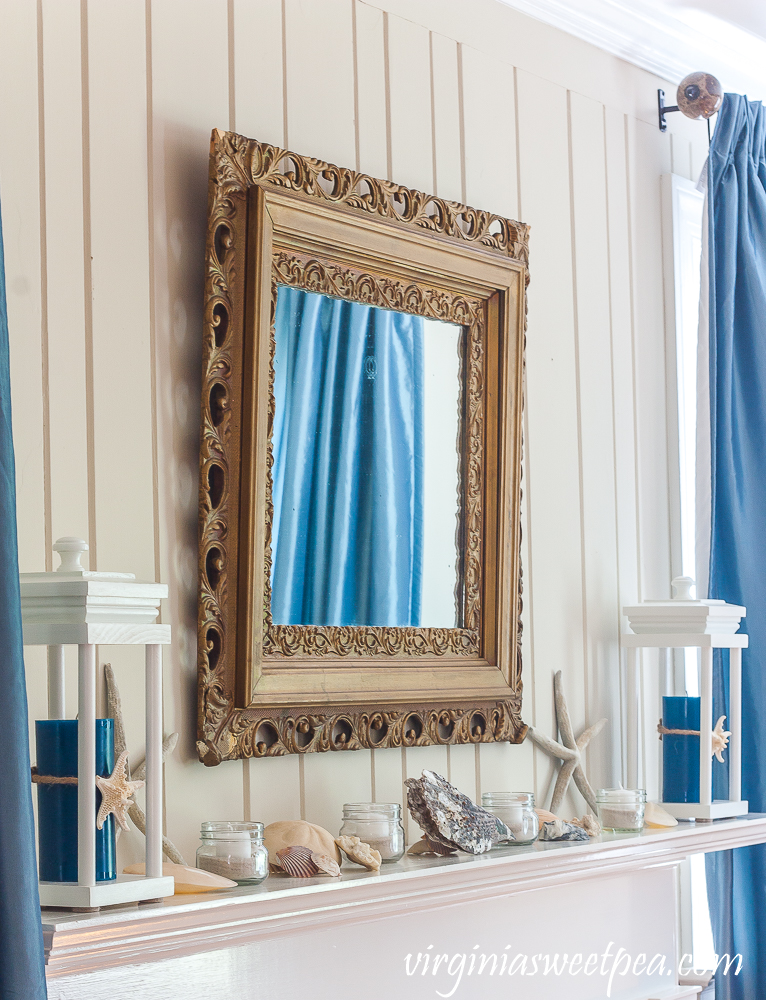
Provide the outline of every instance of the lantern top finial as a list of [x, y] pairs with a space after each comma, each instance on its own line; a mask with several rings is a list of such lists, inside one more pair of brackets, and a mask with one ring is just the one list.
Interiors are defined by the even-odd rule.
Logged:
[[693, 578], [686, 576], [680, 576], [674, 578], [671, 582], [673, 600], [682, 601], [690, 601], [695, 600], [691, 593], [692, 588], [696, 585]]
[[83, 553], [89, 550], [88, 544], [82, 539], [71, 536], [64, 536], [56, 540], [52, 547], [54, 552], [59, 554], [61, 562], [56, 571], [64, 573], [81, 573], [85, 570], [80, 561]]

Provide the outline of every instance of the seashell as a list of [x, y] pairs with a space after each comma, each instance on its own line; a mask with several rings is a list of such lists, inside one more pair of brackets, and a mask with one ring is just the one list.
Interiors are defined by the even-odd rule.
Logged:
[[309, 848], [302, 846], [292, 846], [277, 852], [278, 863], [284, 872], [294, 877], [301, 877], [305, 878], [312, 877], [318, 874], [320, 870], [314, 859], [314, 853]]
[[558, 818], [555, 814], [547, 810], [539, 808], [535, 808], [535, 811], [538, 816], [539, 821], [541, 825], [545, 822], [556, 821]]
[[452, 849], [462, 850], [475, 855], [484, 853], [500, 842], [513, 840], [514, 836], [506, 825], [486, 810], [478, 806], [440, 775], [425, 769], [420, 779], [406, 779], [408, 807], [411, 814], [431, 842]]
[[678, 821], [669, 813], [656, 803], [652, 802], [647, 802], [645, 807], [644, 820], [644, 826], [651, 828], [666, 828], [678, 825]]
[[340, 867], [337, 862], [323, 854], [312, 852], [311, 859], [318, 870], [318, 874], [326, 874], [335, 877], [339, 877], [341, 873]]
[[376, 850], [356, 836], [340, 836], [334, 840], [336, 845], [345, 853], [349, 860], [362, 866], [371, 871], [379, 871], [381, 864], [381, 854]]
[[278, 851], [293, 846], [304, 846], [311, 850], [332, 858], [340, 865], [342, 858], [340, 852], [335, 844], [333, 835], [323, 828], [305, 821], [278, 821], [268, 825], [264, 831], [264, 844], [269, 852], [271, 864], [275, 864], [275, 858]]
[[407, 853], [411, 855], [415, 855], [424, 854], [428, 855], [451, 856], [455, 854], [455, 849], [436, 842], [424, 835], [421, 840], [414, 843], [409, 849]]
[[581, 827], [565, 821], [558, 819], [555, 821], [547, 822], [543, 824], [539, 837], [540, 841], [585, 841], [589, 840], [589, 836], [585, 829]]
[[[168, 862], [164, 862], [162, 868], [162, 876], [173, 876], [175, 883], [174, 888], [175, 894], [191, 894], [237, 888], [237, 882], [227, 878], [200, 869]], [[124, 874], [145, 875], [145, 863], [141, 862], [127, 866], [123, 870]]]

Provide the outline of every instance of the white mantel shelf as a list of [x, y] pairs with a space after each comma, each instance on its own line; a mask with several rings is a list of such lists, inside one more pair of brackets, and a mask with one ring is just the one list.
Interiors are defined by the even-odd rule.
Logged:
[[385, 866], [379, 875], [353, 867], [344, 868], [341, 878], [296, 880], [274, 875], [259, 886], [212, 894], [175, 896], [161, 903], [82, 914], [45, 910], [42, 914], [49, 979], [117, 966], [141, 964], [251, 943], [261, 938], [292, 933], [321, 924], [322, 928], [366, 922], [406, 912], [410, 915], [484, 899], [508, 897], [533, 890], [601, 879], [674, 864], [691, 854], [729, 849], [766, 841], [766, 815], [752, 814], [746, 817], [701, 824], [685, 823], [667, 830], [648, 830], [640, 834], [610, 834], [586, 843], [538, 843], [530, 847], [502, 848], [476, 858], [461, 854], [450, 858], [428, 859], [407, 856], [398, 863]]

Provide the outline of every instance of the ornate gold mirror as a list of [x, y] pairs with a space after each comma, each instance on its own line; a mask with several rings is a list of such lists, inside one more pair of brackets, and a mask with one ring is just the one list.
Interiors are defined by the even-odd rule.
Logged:
[[520, 646], [521, 570], [519, 561], [522, 386], [528, 229], [521, 224], [218, 130], [211, 143], [203, 368], [199, 564], [199, 754], [205, 765], [238, 758], [316, 751], [522, 740]]

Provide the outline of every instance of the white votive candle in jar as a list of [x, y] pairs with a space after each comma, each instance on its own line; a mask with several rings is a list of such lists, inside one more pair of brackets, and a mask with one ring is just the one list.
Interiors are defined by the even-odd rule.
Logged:
[[529, 844], [535, 841], [539, 832], [539, 823], [537, 814], [534, 809], [534, 797], [532, 793], [486, 792], [482, 794], [481, 803], [482, 807], [503, 822], [510, 829], [514, 836], [514, 841], [505, 842], [498, 846], [506, 846], [506, 843], [521, 844]]
[[642, 789], [631, 789], [615, 788], [613, 789], [599, 789], [596, 793], [596, 800], [599, 818], [602, 828], [607, 831], [618, 832], [639, 832], [643, 829], [644, 812], [646, 800], [646, 792]]

